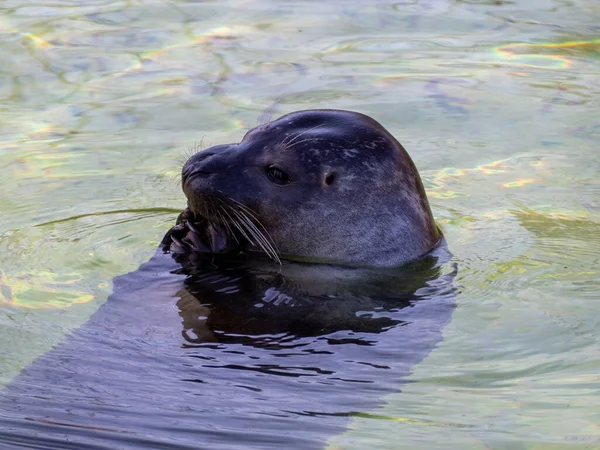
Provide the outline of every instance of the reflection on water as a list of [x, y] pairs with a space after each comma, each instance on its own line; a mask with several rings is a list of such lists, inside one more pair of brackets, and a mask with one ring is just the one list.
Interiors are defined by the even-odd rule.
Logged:
[[[600, 86], [598, 49], [600, 6], [596, 0], [539, 0], [485, 1], [441, 0], [353, 2], [267, 2], [263, 0], [224, 1], [62, 2], [13, 0], [2, 4], [0, 18], [0, 381], [5, 386], [25, 367], [33, 380], [59, 378], [49, 389], [74, 388], [60, 373], [78, 370], [90, 380], [81, 390], [94, 402], [73, 404], [80, 411], [103, 411], [104, 426], [124, 429], [108, 417], [117, 409], [131, 430], [169, 429], [184, 440], [194, 437], [199, 423], [212, 424], [212, 417], [235, 417], [231, 427], [263, 430], [252, 435], [264, 447], [284, 436], [270, 432], [293, 422], [277, 414], [323, 397], [323, 412], [353, 411], [353, 417], [294, 415], [316, 433], [299, 442], [314, 442], [339, 431], [328, 444], [350, 448], [448, 448], [557, 448], [599, 445], [597, 375], [600, 371], [597, 330], [599, 192]], [[115, 297], [102, 308], [116, 278], [150, 259], [159, 240], [185, 205], [177, 179], [188, 148], [236, 141], [264, 115], [317, 107], [357, 110], [375, 117], [404, 144], [422, 173], [436, 219], [444, 231], [458, 266], [456, 308], [435, 349], [411, 370], [410, 383], [398, 387], [408, 357], [404, 352], [393, 367], [404, 330], [418, 343], [417, 305], [391, 312], [384, 307], [381, 318], [398, 323], [381, 333], [367, 333], [360, 321], [349, 327], [362, 336], [377, 335], [377, 345], [330, 344], [315, 335], [289, 339], [306, 347], [283, 349], [287, 335], [272, 334], [275, 346], [242, 343], [236, 331], [252, 331], [254, 325], [222, 320], [245, 315], [218, 305], [224, 313], [199, 320], [189, 302], [198, 292], [162, 267], [117, 279]], [[39, 422], [20, 423], [15, 430], [1, 419], [0, 432], [6, 439], [33, 433]], [[350, 380], [373, 375], [373, 383], [353, 383], [301, 367], [341, 372]], [[136, 292], [145, 285], [154, 287], [146, 304], [141, 293], [119, 306], [119, 292]], [[205, 430], [216, 441], [247, 437], [219, 428]], [[315, 364], [322, 346], [333, 350], [334, 368]], [[30, 364], [84, 323], [84, 329], [38, 363]], [[284, 377], [268, 372], [275, 365], [304, 376]], [[355, 386], [338, 397], [327, 394], [328, 387]], [[198, 364], [253, 369], [203, 368], [211, 377], [198, 374]], [[168, 406], [161, 423], [153, 396]], [[175, 412], [177, 395], [185, 396], [187, 406]], [[267, 298], [286, 303], [280, 289]], [[119, 443], [140, 437], [119, 432]], [[180, 291], [180, 301], [159, 302]], [[260, 357], [251, 367], [246, 356]], [[49, 410], [67, 410], [59, 402]]]
[[429, 257], [400, 271], [371, 271], [289, 263], [282, 266], [252, 262], [234, 268], [202, 270], [189, 277], [161, 250], [136, 272], [116, 278], [114, 293], [92, 318], [63, 343], [25, 369], [0, 396], [0, 442], [7, 445], [50, 449], [67, 439], [73, 448], [194, 448], [258, 448], [293, 444], [294, 448], [321, 448], [329, 436], [340, 432], [351, 417], [379, 403], [381, 395], [398, 391], [410, 368], [424, 358], [437, 344], [454, 308], [454, 268], [442, 265], [448, 258], [445, 248], [439, 248]]

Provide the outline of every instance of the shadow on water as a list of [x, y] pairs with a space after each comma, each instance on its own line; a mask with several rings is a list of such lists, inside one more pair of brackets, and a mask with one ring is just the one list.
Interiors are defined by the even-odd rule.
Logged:
[[290, 263], [279, 266], [257, 260], [200, 270], [182, 268], [170, 256], [159, 250], [152, 259], [134, 272], [115, 278], [113, 294], [83, 327], [71, 334], [65, 341], [27, 367], [0, 395], [0, 445], [4, 448], [120, 449], [273, 448], [322, 448], [330, 436], [343, 431], [351, 416], [378, 406], [384, 395], [399, 391], [412, 366], [423, 360], [441, 339], [441, 329], [449, 322], [454, 306], [454, 269], [444, 246], [426, 258], [399, 271], [379, 271]]

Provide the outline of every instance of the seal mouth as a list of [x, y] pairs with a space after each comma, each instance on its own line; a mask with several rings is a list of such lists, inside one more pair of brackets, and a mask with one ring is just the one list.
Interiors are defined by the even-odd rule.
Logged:
[[246, 206], [229, 197], [218, 196], [196, 196], [188, 201], [188, 206], [177, 219], [176, 226], [172, 228], [170, 236], [170, 251], [177, 255], [183, 255], [191, 253], [212, 254], [252, 251], [262, 251], [277, 263], [281, 263], [275, 244], [252, 210]]
[[170, 251], [175, 254], [200, 253], [220, 253], [235, 250], [235, 246], [232, 244], [238, 243], [237, 236], [231, 236], [225, 228], [210, 220], [202, 216], [194, 214], [191, 209], [187, 208], [178, 216], [176, 226], [172, 228], [170, 238]]

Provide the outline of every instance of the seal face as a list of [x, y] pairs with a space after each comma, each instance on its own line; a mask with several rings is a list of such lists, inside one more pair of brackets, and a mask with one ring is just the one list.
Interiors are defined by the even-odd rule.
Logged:
[[275, 260], [284, 259], [333, 264], [373, 267], [395, 267], [425, 255], [440, 241], [441, 235], [434, 221], [420, 177], [409, 155], [398, 141], [374, 119], [360, 113], [338, 110], [307, 110], [292, 113], [248, 131], [240, 143], [214, 146], [194, 155], [183, 165], [182, 184], [189, 206], [163, 241], [174, 254], [209, 253], [262, 250]]

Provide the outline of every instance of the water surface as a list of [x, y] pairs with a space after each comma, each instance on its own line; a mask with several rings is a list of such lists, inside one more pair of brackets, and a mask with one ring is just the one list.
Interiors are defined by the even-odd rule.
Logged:
[[600, 349], [597, 333], [599, 322], [600, 189], [598, 145], [600, 138], [600, 6], [595, 0], [466, 2], [440, 0], [392, 2], [270, 2], [262, 0], [205, 2], [163, 1], [26, 2], [4, 1], [0, 18], [0, 150], [0, 383], [7, 384], [25, 367], [82, 324], [103, 304], [112, 290], [112, 279], [147, 261], [185, 203], [178, 186], [180, 163], [192, 147], [238, 141], [268, 110], [277, 115], [303, 108], [329, 107], [358, 110], [376, 118], [404, 144], [423, 175], [432, 208], [458, 264], [456, 308], [438, 346], [404, 378], [410, 381], [345, 423], [329, 440], [329, 445], [350, 448], [419, 448], [594, 448], [600, 445], [599, 391]]

